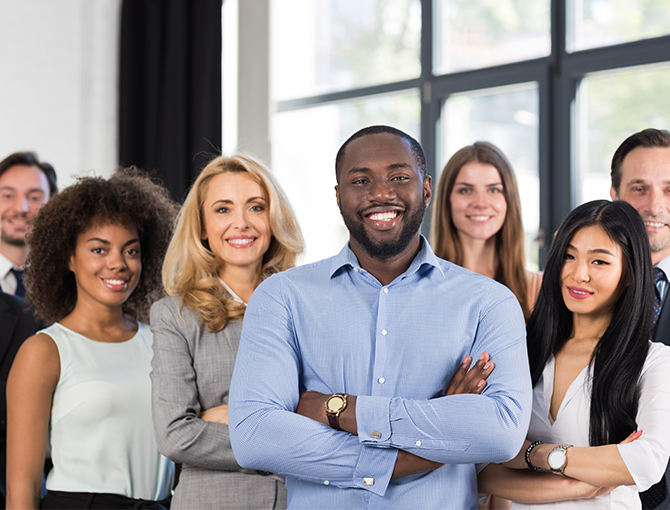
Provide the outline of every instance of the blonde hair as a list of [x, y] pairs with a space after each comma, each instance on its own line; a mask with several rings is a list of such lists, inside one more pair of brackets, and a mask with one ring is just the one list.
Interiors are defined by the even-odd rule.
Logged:
[[263, 257], [261, 272], [262, 279], [294, 266], [297, 258], [305, 248], [301, 231], [292, 209], [283, 191], [267, 167], [251, 156], [238, 154], [231, 157], [220, 156], [215, 158], [205, 167], [192, 186], [178, 216], [174, 235], [169, 245], [163, 265], [162, 276], [165, 289], [170, 296], [180, 296], [180, 307], [185, 305], [199, 313], [203, 322], [213, 331], [219, 331], [232, 319], [241, 318], [245, 311], [245, 306], [233, 300], [224, 289], [219, 280], [219, 270], [224, 262], [217, 257], [202, 240], [204, 226], [202, 206], [212, 178], [223, 173], [246, 173], [259, 184], [267, 195], [272, 236], [269, 248]]
[[511, 165], [500, 149], [488, 142], [479, 141], [456, 152], [447, 163], [439, 179], [431, 225], [431, 243], [437, 256], [460, 265], [463, 263], [463, 253], [457, 230], [451, 217], [451, 205], [450, 196], [461, 168], [468, 163], [475, 162], [490, 164], [497, 169], [503, 184], [503, 192], [507, 206], [507, 213], [502, 227], [496, 234], [496, 253], [498, 264], [495, 280], [507, 286], [515, 295], [521, 305], [526, 321], [530, 315], [530, 309], [527, 293], [528, 286], [525, 268], [524, 233], [522, 222], [520, 200], [516, 178]]

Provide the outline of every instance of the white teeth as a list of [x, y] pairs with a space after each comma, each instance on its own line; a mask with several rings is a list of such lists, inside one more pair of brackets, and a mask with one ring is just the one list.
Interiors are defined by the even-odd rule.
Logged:
[[255, 238], [240, 238], [236, 239], [229, 239], [228, 241], [229, 243], [238, 245], [249, 244], [253, 242]]
[[486, 221], [489, 219], [489, 216], [470, 216], [470, 219], [481, 222]]
[[111, 285], [122, 285], [126, 283], [126, 281], [124, 280], [119, 280], [105, 279], [105, 282]]
[[654, 228], [660, 228], [664, 226], [665, 224], [661, 222], [655, 222], [647, 221], [646, 220], [645, 225]]
[[585, 291], [581, 291], [574, 289], [572, 289], [573, 292], [577, 294], [587, 295], [592, 293]]
[[388, 221], [393, 219], [398, 215], [397, 211], [388, 211], [390, 212], [375, 213], [370, 215], [369, 218], [374, 221]]

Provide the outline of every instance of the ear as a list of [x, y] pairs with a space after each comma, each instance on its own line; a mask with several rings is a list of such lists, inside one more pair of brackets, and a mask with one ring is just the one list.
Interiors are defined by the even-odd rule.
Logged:
[[339, 185], [337, 185], [335, 186], [336, 196], [336, 200], [338, 208], [341, 208], [340, 205]]
[[610, 196], [613, 201], [619, 200], [618, 194], [614, 188], [612, 186], [610, 189]]
[[424, 197], [425, 206], [428, 207], [431, 201], [432, 195], [432, 180], [431, 176], [426, 176], [424, 179], [423, 183], [423, 187]]
[[72, 272], [73, 272], [73, 268], [72, 270], [73, 264], [74, 254], [73, 254], [69, 257], [68, 262], [68, 269]]

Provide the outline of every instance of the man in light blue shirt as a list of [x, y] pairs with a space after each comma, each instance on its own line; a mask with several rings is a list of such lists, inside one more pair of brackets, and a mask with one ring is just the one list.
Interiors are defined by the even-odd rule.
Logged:
[[[350, 241], [337, 256], [272, 276], [255, 291], [247, 310], [230, 393], [230, 436], [235, 455], [241, 466], [285, 474], [290, 508], [323, 509], [376, 508], [477, 508], [476, 463], [508, 461], [519, 452], [527, 431], [531, 406], [531, 387], [525, 343], [525, 327], [521, 309], [511, 292], [496, 282], [437, 258], [418, 230], [432, 194], [430, 177], [425, 174], [425, 157], [419, 143], [401, 131], [385, 126], [375, 126], [358, 131], [341, 147], [336, 160], [338, 205], [350, 234]], [[489, 379], [468, 395], [444, 391], [467, 356], [480, 360], [474, 367]]]

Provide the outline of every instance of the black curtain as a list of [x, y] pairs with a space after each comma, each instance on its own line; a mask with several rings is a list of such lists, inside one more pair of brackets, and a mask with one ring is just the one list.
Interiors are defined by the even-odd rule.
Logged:
[[149, 171], [155, 171], [169, 189], [175, 199], [182, 201], [186, 191], [199, 172], [213, 155], [220, 152], [222, 115], [221, 92], [221, 0], [124, 0], [122, 5], [120, 67], [119, 160], [123, 166], [135, 165]]

